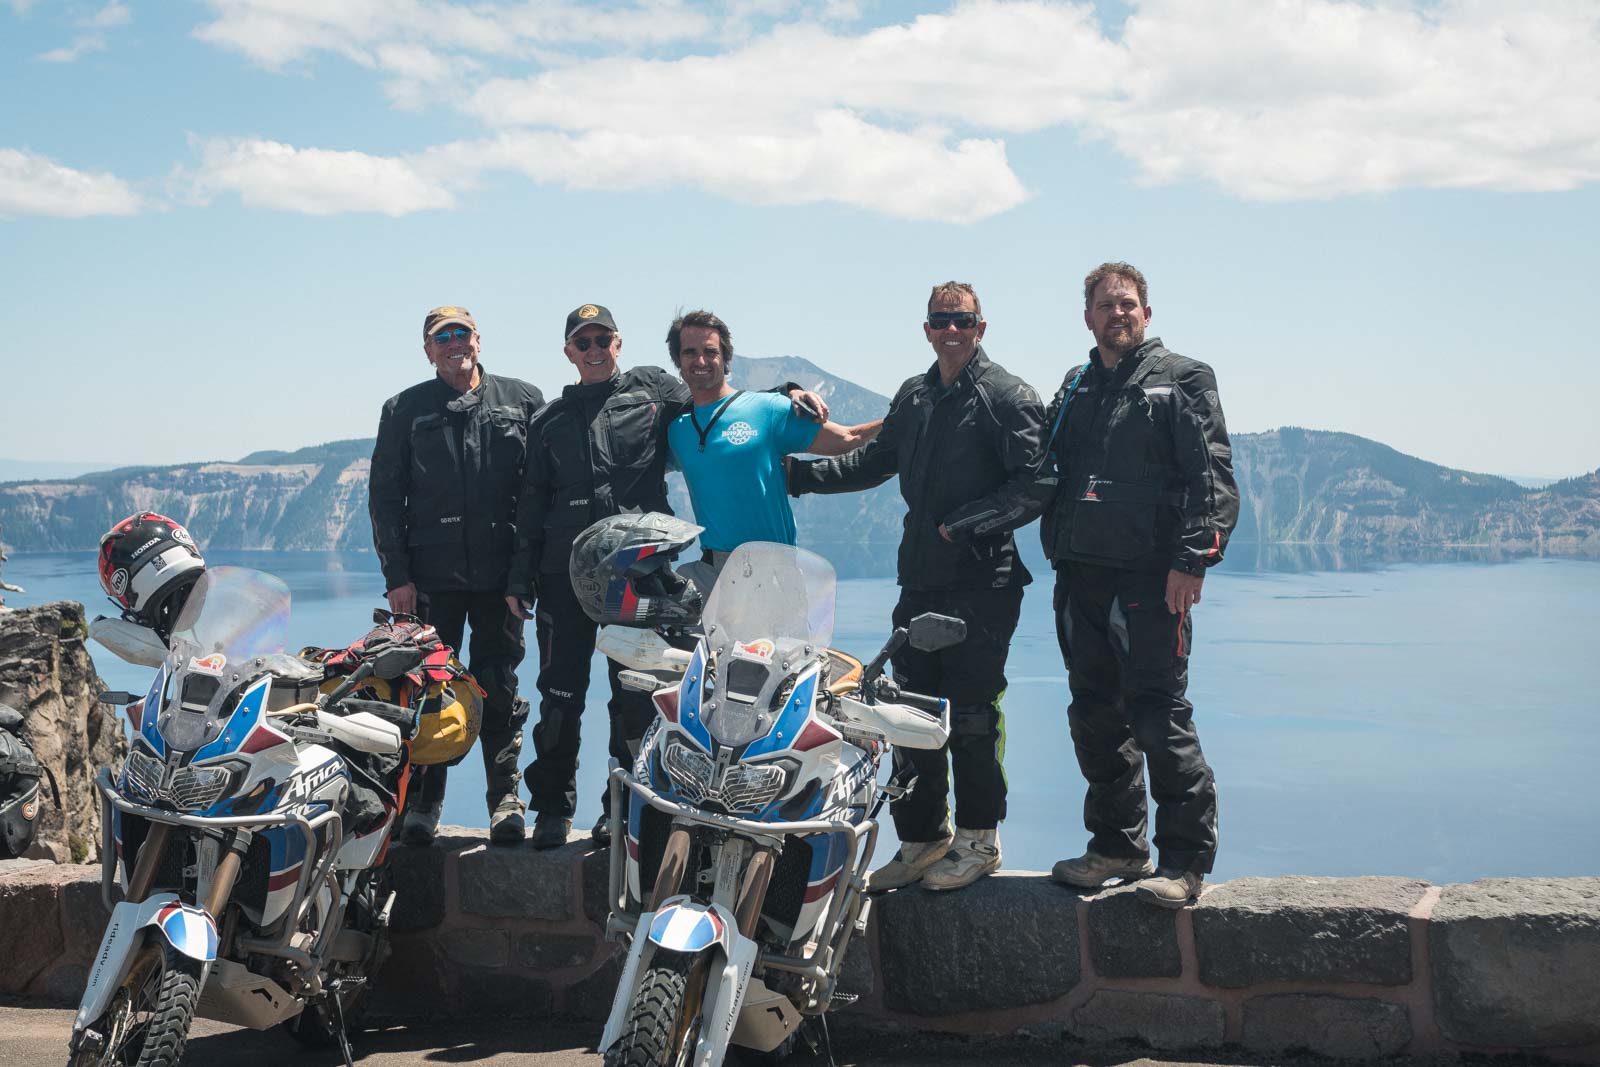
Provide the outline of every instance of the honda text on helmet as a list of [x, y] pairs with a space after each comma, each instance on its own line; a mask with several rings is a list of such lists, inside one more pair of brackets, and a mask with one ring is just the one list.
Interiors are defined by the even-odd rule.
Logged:
[[205, 563], [189, 532], [174, 520], [152, 512], [140, 512], [117, 523], [100, 539], [99, 580], [108, 597], [121, 609], [123, 618], [156, 631], [164, 641], [168, 638], [172, 624], [195, 582], [205, 570]]

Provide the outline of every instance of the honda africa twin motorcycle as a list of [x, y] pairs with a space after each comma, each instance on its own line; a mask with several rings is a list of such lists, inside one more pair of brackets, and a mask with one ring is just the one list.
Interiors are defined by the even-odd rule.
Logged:
[[904, 641], [929, 651], [956, 643], [966, 636], [962, 621], [929, 614], [900, 629], [869, 666], [828, 647], [833, 631], [835, 575], [823, 558], [791, 546], [757, 542], [732, 552], [706, 604], [702, 636], [673, 643], [654, 630], [603, 629], [600, 648], [626, 665], [624, 684], [652, 691], [658, 711], [632, 768], [612, 767], [609, 937], [632, 941], [599, 1047], [609, 1067], [716, 1067], [732, 1043], [764, 1053], [792, 1047], [802, 1021], [827, 1011], [851, 936], [865, 930], [870, 904], [863, 887], [878, 834], [877, 811], [884, 797], [904, 791], [877, 785], [879, 766], [892, 745], [937, 749], [949, 738], [949, 706], [942, 700], [898, 691], [881, 670]]
[[[280, 1022], [308, 1044], [337, 1044], [350, 1063], [346, 1027], [364, 1004], [366, 981], [387, 955], [386, 928], [393, 897], [382, 865], [398, 806], [413, 713], [393, 705], [347, 697], [367, 677], [395, 678], [416, 666], [423, 653], [402, 643], [378, 649], [336, 689], [318, 696], [322, 672], [282, 653], [290, 596], [281, 580], [247, 568], [215, 567], [201, 576], [173, 628], [169, 651], [141, 704], [125, 692], [101, 697], [127, 706], [134, 735], [126, 763], [114, 781], [108, 769], [97, 780], [103, 810], [102, 893], [111, 913], [70, 1037], [71, 1065], [167, 1066], [181, 1060], [193, 1014], [260, 1029]], [[113, 904], [113, 880], [123, 885], [122, 900]]]

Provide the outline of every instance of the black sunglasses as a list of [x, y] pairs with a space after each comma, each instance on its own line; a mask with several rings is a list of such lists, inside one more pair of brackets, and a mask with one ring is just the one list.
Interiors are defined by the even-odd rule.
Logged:
[[928, 325], [935, 331], [943, 330], [954, 324], [958, 329], [965, 330], [975, 329], [980, 321], [978, 314], [970, 311], [960, 312], [929, 312], [927, 318]]
[[603, 349], [609, 348], [615, 338], [615, 334], [605, 333], [582, 336], [573, 338], [570, 343], [580, 352], [587, 352], [593, 345]]

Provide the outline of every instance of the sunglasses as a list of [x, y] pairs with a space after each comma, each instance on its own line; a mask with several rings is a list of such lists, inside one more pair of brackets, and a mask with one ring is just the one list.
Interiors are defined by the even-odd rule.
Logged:
[[960, 312], [928, 312], [927, 323], [929, 327], [936, 331], [944, 330], [953, 324], [959, 329], [966, 330], [975, 329], [980, 321], [978, 314], [970, 311]]
[[570, 343], [580, 352], [587, 352], [592, 346], [596, 346], [603, 350], [610, 347], [616, 335], [608, 333], [601, 334], [581, 336], [572, 339]]
[[472, 336], [473, 331], [465, 327], [457, 327], [453, 329], [446, 329], [431, 335], [430, 340], [436, 344], [444, 344], [453, 339], [466, 339]]

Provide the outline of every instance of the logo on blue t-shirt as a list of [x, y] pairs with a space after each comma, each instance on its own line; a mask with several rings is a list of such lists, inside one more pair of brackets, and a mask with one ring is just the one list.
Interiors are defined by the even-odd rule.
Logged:
[[750, 423], [741, 420], [733, 423], [724, 429], [722, 437], [732, 445], [743, 445], [754, 439], [757, 435], [755, 430]]

